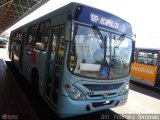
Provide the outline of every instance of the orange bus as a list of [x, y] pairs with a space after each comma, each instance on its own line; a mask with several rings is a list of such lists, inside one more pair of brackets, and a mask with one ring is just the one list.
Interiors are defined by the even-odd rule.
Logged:
[[134, 61], [131, 66], [131, 80], [134, 81], [145, 84], [151, 86], [160, 88], [160, 61], [159, 63], [160, 57], [160, 49], [143, 48], [136, 48], [134, 54]]

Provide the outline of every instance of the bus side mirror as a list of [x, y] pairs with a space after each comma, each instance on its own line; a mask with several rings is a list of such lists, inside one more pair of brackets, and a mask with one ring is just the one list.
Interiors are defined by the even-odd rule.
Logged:
[[36, 45], [36, 49], [39, 50], [45, 51], [46, 49], [46, 44], [45, 43], [37, 42]]

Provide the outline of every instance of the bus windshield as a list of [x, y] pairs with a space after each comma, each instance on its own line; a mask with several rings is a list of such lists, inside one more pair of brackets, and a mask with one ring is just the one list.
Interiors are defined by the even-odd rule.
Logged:
[[105, 39], [100, 39], [100, 36], [96, 35], [95, 32], [92, 27], [83, 26], [78, 24], [76, 24], [74, 30], [73, 40], [71, 43], [69, 53], [69, 58], [68, 62], [69, 68], [74, 74], [89, 78], [98, 79], [110, 79], [121, 78], [125, 76], [129, 76], [129, 72], [130, 60], [132, 49], [132, 43], [131, 39], [129, 39], [120, 35], [116, 34], [110, 34], [112, 33], [106, 31], [100, 30], [100, 32]]

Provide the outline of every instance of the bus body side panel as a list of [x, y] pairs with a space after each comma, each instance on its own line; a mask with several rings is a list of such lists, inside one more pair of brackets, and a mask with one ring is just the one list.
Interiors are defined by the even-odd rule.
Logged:
[[43, 90], [42, 80], [43, 82], [45, 78], [46, 67], [47, 55], [47, 49], [46, 47], [46, 51], [37, 50], [34, 48], [26, 47], [28, 46], [24, 45], [23, 55], [23, 59], [22, 70], [23, 74], [31, 84], [31, 77], [33, 70], [33, 68], [37, 70], [39, 77], [38, 75], [39, 79], [39, 92], [41, 96], [44, 93], [42, 92]]
[[40, 51], [34, 50], [34, 51], [36, 54], [36, 62], [33, 66], [32, 64], [32, 71], [34, 66], [38, 71], [39, 79], [39, 93], [42, 97], [43, 93], [44, 85], [43, 83], [45, 83], [44, 80], [45, 80], [45, 76], [47, 64], [47, 51]]
[[[22, 70], [23, 74], [31, 84], [31, 76], [33, 68], [34, 68], [38, 71], [39, 83], [39, 92], [41, 96], [43, 93], [43, 87], [42, 83], [45, 83], [43, 82], [45, 79], [46, 66], [47, 58], [47, 52], [45, 51], [41, 51], [29, 48], [25, 46], [24, 48], [23, 55], [23, 59]], [[33, 61], [33, 57], [34, 55], [34, 59]]]
[[131, 80], [135, 81], [149, 85], [154, 86], [155, 82], [156, 75], [157, 71], [156, 73], [157, 69], [157, 66], [154, 66], [142, 64], [134, 62], [133, 64], [132, 62], [131, 69]]
[[34, 68], [38, 71], [39, 83], [40, 86], [39, 87], [40, 92], [41, 90], [40, 94], [42, 95], [42, 90], [43, 90], [42, 86], [43, 88], [42, 84], [40, 84], [45, 78], [46, 66], [47, 54], [47, 50], [45, 51], [36, 50], [35, 48], [30, 48], [25, 45], [24, 46], [23, 54], [22, 58], [23, 56], [22, 72], [26, 79], [31, 83], [31, 76], [33, 68]]
[[31, 67], [32, 65], [31, 60], [32, 50], [34, 49], [30, 49], [25, 46], [27, 45], [24, 45], [23, 56], [22, 72], [26, 79], [30, 82], [31, 82]]

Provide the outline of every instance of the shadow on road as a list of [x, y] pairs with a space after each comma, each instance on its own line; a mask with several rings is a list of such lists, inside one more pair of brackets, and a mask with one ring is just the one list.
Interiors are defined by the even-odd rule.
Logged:
[[132, 81], [131, 81], [130, 85], [130, 89], [137, 92], [144, 94], [148, 96], [153, 97], [157, 99], [160, 99], [160, 89], [156, 88], [143, 84]]
[[[18, 70], [14, 67], [12, 63], [8, 61], [6, 61], [6, 62], [8, 66], [12, 72], [14, 76], [16, 81], [20, 87], [22, 91], [26, 97], [33, 108], [32, 108], [35, 112], [39, 120], [58, 120], [61, 118], [58, 118], [58, 117], [48, 105], [40, 96], [34, 94], [31, 86], [25, 78], [20, 74], [19, 74]], [[115, 120], [113, 119], [120, 120], [127, 120], [120, 115], [111, 110], [105, 110], [103, 111], [97, 112], [85, 115], [84, 115], [73, 117], [62, 119], [63, 120]]]

